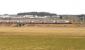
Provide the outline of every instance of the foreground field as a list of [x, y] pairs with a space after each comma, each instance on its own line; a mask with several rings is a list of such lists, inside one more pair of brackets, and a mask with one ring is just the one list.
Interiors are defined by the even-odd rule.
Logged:
[[85, 28], [79, 27], [75, 28], [61, 27], [62, 28], [58, 27], [56, 28], [50, 27], [0, 27], [0, 50], [85, 50]]
[[14, 35], [10, 36], [4, 35], [5, 36], [0, 36], [0, 50], [85, 50], [85, 37], [81, 38], [66, 38], [68, 37], [64, 38], [55, 37], [47, 36], [29, 36], [23, 35], [25, 36], [19, 35], [21, 36], [17, 35], [12, 36]]

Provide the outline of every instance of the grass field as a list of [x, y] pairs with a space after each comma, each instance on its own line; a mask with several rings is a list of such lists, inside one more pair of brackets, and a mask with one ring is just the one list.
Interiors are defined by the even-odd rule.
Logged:
[[51, 27], [0, 27], [0, 50], [85, 50], [85, 28], [83, 27], [74, 27], [76, 28], [72, 27], [74, 28], [68, 27], [55, 27], [57, 28], [53, 27], [55, 28]]

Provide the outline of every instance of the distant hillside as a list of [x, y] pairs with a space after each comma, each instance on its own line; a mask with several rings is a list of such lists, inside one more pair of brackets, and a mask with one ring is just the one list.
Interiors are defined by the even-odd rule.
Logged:
[[19, 13], [16, 15], [32, 15], [43, 16], [52, 16], [57, 15], [55, 13], [43, 12], [26, 12], [24, 13]]

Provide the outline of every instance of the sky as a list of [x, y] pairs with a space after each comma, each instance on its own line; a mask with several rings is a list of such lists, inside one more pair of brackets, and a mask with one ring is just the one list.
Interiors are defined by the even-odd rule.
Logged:
[[37, 12], [35, 11], [40, 12], [49, 12], [59, 14], [85, 14], [85, 0], [0, 0], [0, 14], [16, 14], [22, 12], [33, 12], [31, 11]]

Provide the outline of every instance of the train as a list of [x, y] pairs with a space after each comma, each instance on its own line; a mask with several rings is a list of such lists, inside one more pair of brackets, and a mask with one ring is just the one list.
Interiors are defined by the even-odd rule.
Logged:
[[20, 20], [22, 19], [18, 20], [14, 20], [11, 19], [7, 20], [0, 20], [0, 24], [72, 24], [72, 22], [68, 20], [43, 20], [45, 19], [42, 20], [37, 19], [39, 20], [36, 19], [24, 19]]

